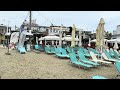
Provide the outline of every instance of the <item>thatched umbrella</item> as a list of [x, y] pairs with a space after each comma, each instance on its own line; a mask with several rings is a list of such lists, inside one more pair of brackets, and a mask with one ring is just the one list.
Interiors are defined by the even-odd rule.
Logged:
[[74, 24], [73, 23], [72, 35], [71, 47], [75, 47], [75, 33], [76, 29]]

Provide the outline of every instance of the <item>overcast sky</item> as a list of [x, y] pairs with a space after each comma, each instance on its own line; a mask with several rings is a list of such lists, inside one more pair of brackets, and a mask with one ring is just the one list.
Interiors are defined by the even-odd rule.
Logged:
[[[49, 22], [51, 22], [55, 25], [59, 25], [63, 24], [65, 26], [73, 26], [71, 25], [75, 24], [77, 28], [83, 28], [85, 30], [89, 30], [91, 31], [96, 30], [98, 24], [100, 20], [100, 18], [104, 18], [105, 22], [105, 30], [108, 31], [113, 32], [111, 31], [116, 30], [116, 26], [120, 24], [120, 11], [33, 11], [32, 14], [32, 19], [36, 19], [36, 20], [39, 25], [43, 25], [48, 26], [46, 25], [51, 25], [51, 23]], [[8, 20], [9, 22], [10, 20], [9, 25], [13, 27], [13, 26], [17, 25], [19, 27], [25, 19], [29, 20], [28, 11], [0, 11], [0, 23], [2, 23], [8, 25]]]

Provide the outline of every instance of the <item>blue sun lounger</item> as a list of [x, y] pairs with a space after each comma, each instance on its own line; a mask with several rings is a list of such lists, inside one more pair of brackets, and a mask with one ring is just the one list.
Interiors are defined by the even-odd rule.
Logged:
[[90, 57], [91, 57], [91, 56], [88, 51], [88, 49], [87, 51], [84, 47], [83, 52], [84, 50], [84, 55]]
[[87, 64], [86, 64], [82, 62], [80, 62], [78, 61], [74, 52], [73, 52], [71, 53], [70, 54], [70, 62], [74, 64], [80, 66], [78, 67], [90, 68], [94, 67], [94, 66]]
[[92, 79], [108, 79], [102, 76], [92, 76]]
[[120, 62], [115, 62], [114, 64], [119, 74], [115, 77], [120, 76]]
[[18, 47], [18, 51], [22, 54], [25, 54], [26, 52], [25, 47], [21, 47], [19, 49]]
[[118, 62], [116, 61], [120, 62], [120, 60], [118, 59], [112, 58], [110, 54], [105, 50], [104, 51], [105, 56], [106, 55], [110, 62], [111, 61]]
[[67, 50], [68, 53], [71, 53], [72, 51], [71, 47], [67, 46], [66, 50]]
[[39, 50], [39, 45], [35, 45], [35, 49], [38, 50]]
[[45, 52], [48, 54], [54, 54], [51, 52], [49, 47], [45, 46]]
[[69, 56], [66, 51], [66, 50], [62, 48], [63, 49], [58, 49], [57, 47], [56, 52], [56, 56], [62, 58], [69, 58]]
[[85, 63], [90, 64], [96, 66], [98, 66], [101, 65], [96, 62], [93, 62], [85, 58], [84, 54], [82, 52], [78, 52], [79, 60]]
[[52, 46], [50, 48], [51, 53], [55, 54], [55, 48], [56, 47]]

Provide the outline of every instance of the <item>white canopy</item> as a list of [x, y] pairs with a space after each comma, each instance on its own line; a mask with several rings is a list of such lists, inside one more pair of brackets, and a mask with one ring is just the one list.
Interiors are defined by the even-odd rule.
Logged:
[[39, 41], [44, 40], [42, 36], [40, 39], [39, 37]]
[[107, 40], [107, 42], [116, 43], [114, 42], [120, 43], [120, 39], [110, 39], [112, 40]]
[[[92, 40], [89, 42], [96, 42], [96, 39]], [[104, 42], [109, 40], [105, 39], [104, 38]]]
[[[68, 37], [63, 37], [62, 40], [68, 41], [72, 41], [72, 37], [70, 36], [66, 36]], [[79, 39], [77, 38], [75, 38], [75, 41], [79, 41]]]
[[43, 38], [43, 39], [48, 40], [59, 40], [59, 37], [57, 36], [46, 36], [44, 37]]
[[113, 48], [117, 50], [119, 48], [117, 42], [118, 41], [116, 41]]
[[50, 35], [52, 36], [46, 36], [42, 38], [38, 39], [41, 40], [59, 40], [59, 37], [58, 36], [54, 36]]

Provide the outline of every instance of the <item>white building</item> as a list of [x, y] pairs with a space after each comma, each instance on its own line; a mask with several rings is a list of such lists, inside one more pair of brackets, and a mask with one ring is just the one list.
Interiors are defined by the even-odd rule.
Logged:
[[113, 32], [112, 38], [116, 38], [114, 39], [119, 38], [120, 38], [120, 25], [118, 25], [116, 30], [113, 31]]

